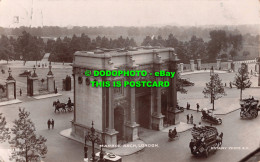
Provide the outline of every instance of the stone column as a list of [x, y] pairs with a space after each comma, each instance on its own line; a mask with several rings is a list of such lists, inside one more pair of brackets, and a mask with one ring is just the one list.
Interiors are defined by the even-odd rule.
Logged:
[[191, 71], [194, 71], [194, 60], [190, 60]]
[[9, 75], [6, 81], [6, 90], [7, 98], [8, 100], [15, 99], [16, 99], [16, 82], [14, 78], [12, 77], [11, 72], [12, 72], [10, 68], [9, 69], [8, 71]]
[[220, 70], [221, 66], [221, 59], [217, 59], [217, 70]]
[[201, 59], [197, 59], [197, 70], [201, 70]]
[[232, 65], [231, 67], [232, 63], [232, 60], [228, 60], [228, 70], [232, 70]]
[[[156, 93], [155, 102], [154, 102], [155, 104], [156, 112], [153, 113], [152, 120], [152, 129], [157, 130], [162, 130], [163, 128], [163, 121], [164, 115], [162, 115], [161, 110], [161, 87], [158, 87], [155, 89]], [[161, 69], [161, 65], [163, 64], [156, 64], [154, 65], [155, 69], [154, 67], [155, 70], [153, 71], [160, 71]], [[157, 82], [161, 80], [161, 78], [159, 77], [155, 77], [155, 78]]]
[[54, 93], [55, 89], [54, 84], [54, 76], [51, 70], [52, 66], [51, 65], [51, 61], [49, 64], [49, 71], [47, 75], [47, 88], [48, 92], [53, 93]]
[[[138, 135], [138, 130], [139, 124], [136, 123], [136, 119], [135, 102], [135, 87], [126, 86], [128, 102], [128, 120], [125, 125], [125, 134], [128, 141], [133, 141], [139, 138]], [[134, 77], [127, 77], [128, 81], [135, 81], [136, 78]], [[135, 70], [135, 68], [134, 66], [130, 66], [127, 70]]]
[[35, 71], [36, 71], [36, 67], [34, 65], [33, 71], [34, 69], [34, 72], [31, 77], [30, 75], [29, 78], [31, 80], [30, 84], [33, 84], [28, 86], [32, 86], [32, 96], [40, 94], [39, 93], [39, 88], [38, 81], [38, 77]]
[[109, 109], [108, 114], [109, 118], [108, 127], [108, 128], [105, 133], [105, 141], [107, 145], [113, 145], [117, 144], [117, 135], [119, 132], [114, 129], [114, 106], [113, 102], [114, 98], [113, 93], [113, 88], [112, 86], [108, 88], [107, 87], [108, 93], [108, 103], [109, 101], [108, 106], [109, 106], [108, 111]]
[[259, 72], [259, 63], [256, 63], [255, 68], [255, 70], [258, 74]]
[[257, 62], [258, 67], [257, 65], [258, 75], [259, 73], [258, 78], [258, 86], [260, 86], [260, 59], [259, 62]]
[[183, 65], [184, 67], [183, 63], [180, 63], [180, 72], [183, 73]]
[[175, 76], [174, 77], [169, 79], [170, 81], [170, 86], [166, 89], [168, 89], [168, 107], [169, 109], [167, 113], [168, 119], [170, 118], [171, 122], [171, 124], [178, 124], [180, 122], [179, 119], [179, 115], [177, 111], [176, 112], [177, 100], [177, 92], [176, 83], [178, 75], [177, 61], [178, 63], [179, 59], [177, 57], [177, 55], [173, 53], [173, 50], [171, 53], [169, 67], [170, 71], [175, 72]]

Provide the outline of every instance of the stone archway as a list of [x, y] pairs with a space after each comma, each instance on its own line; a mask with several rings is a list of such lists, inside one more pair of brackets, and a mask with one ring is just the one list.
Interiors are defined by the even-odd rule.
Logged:
[[119, 132], [117, 136], [117, 141], [119, 141], [123, 139], [124, 133], [124, 128], [125, 116], [125, 112], [124, 108], [123, 108], [119, 106], [115, 108], [114, 111], [114, 126], [115, 130]]

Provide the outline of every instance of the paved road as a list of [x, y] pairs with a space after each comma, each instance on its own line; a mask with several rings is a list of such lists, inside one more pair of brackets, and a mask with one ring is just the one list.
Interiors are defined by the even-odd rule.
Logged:
[[[167, 137], [167, 133], [149, 130], [140, 134], [140, 136], [146, 143], [159, 144], [159, 148], [148, 148], [136, 154], [123, 157], [123, 161], [130, 162], [147, 161], [151, 162], [156, 161], [168, 162], [169, 161], [213, 161], [217, 162], [222, 161], [237, 161], [256, 148], [259, 144], [260, 131], [259, 127], [260, 117], [252, 120], [241, 120], [239, 116], [239, 111], [235, 111], [235, 112], [221, 117], [223, 118], [223, 125], [217, 126], [218, 130], [224, 133], [223, 147], [248, 147], [248, 150], [220, 150], [206, 159], [207, 158], [196, 158], [191, 155], [188, 145], [191, 138], [190, 131], [182, 133], [180, 138], [176, 141], [168, 142]], [[44, 161], [56, 162], [63, 161], [61, 162], [82, 161], [83, 151], [83, 144], [67, 139], [59, 135], [60, 131], [70, 127], [70, 121], [72, 118], [73, 113], [54, 113], [52, 106], [52, 99], [45, 99], [41, 100], [37, 100], [23, 103], [22, 104], [5, 106], [0, 108], [0, 111], [6, 116], [9, 127], [12, 121], [17, 117], [18, 107], [25, 107], [27, 111], [31, 111], [31, 117], [37, 129], [37, 133], [42, 135], [47, 138], [48, 153]], [[199, 123], [201, 114], [190, 110], [189, 111], [185, 110], [180, 117], [183, 122], [185, 122], [185, 117], [187, 113], [192, 113], [194, 116], [194, 121]], [[48, 130], [46, 122], [49, 119], [55, 119], [55, 130]], [[71, 94], [67, 93], [60, 97], [60, 100], [65, 99]], [[8, 148], [8, 144], [1, 144], [0, 148]]]
[[[239, 116], [239, 111], [236, 111], [223, 117], [222, 115], [224, 123], [216, 128], [224, 133], [223, 142], [223, 147], [248, 147], [248, 150], [219, 150], [214, 154], [211, 155], [207, 158], [202, 157], [198, 158], [195, 157], [190, 153], [189, 146], [190, 139], [192, 138], [190, 130], [180, 134], [180, 138], [176, 141], [168, 142], [167, 133], [160, 132], [156, 132], [150, 133], [150, 136], [145, 135], [140, 137], [147, 143], [159, 144], [159, 148], [146, 148], [142, 151], [136, 154], [129, 156], [123, 158], [124, 162], [144, 162], [142, 161], [157, 162], [159, 161], [164, 162], [174, 161], [179, 162], [187, 162], [191, 161], [193, 162], [200, 161], [221, 162], [219, 161], [235, 162], [241, 159], [250, 152], [257, 148], [260, 143], [260, 125], [259, 127], [260, 120], [260, 116], [256, 119], [252, 120], [241, 120]], [[193, 111], [188, 111], [181, 115], [183, 121], [186, 113], [191, 113], [194, 115], [194, 119], [198, 122], [200, 117], [200, 114]], [[202, 124], [207, 124], [206, 122]]]
[[[57, 98], [61, 101], [65, 101], [69, 95], [70, 97], [72, 93], [63, 93], [63, 96], [57, 97], [51, 99], [47, 99], [37, 100], [26, 102], [19, 104], [9, 105], [4, 107], [0, 107], [0, 112], [4, 114], [7, 120], [8, 126], [11, 126], [13, 121], [18, 117], [18, 111], [19, 107], [24, 108], [31, 113], [30, 117], [35, 124], [37, 133], [44, 136], [47, 140], [48, 153], [44, 161], [51, 162], [72, 162], [81, 161], [83, 156], [83, 144], [70, 140], [59, 135], [60, 131], [65, 129], [70, 128], [70, 122], [73, 116], [73, 113], [54, 113], [54, 109], [52, 106], [52, 101], [57, 99]], [[47, 130], [47, 119], [55, 119], [55, 128], [52, 130]], [[9, 148], [9, 144], [5, 143], [4, 144], [0, 144], [0, 148]]]
[[[165, 162], [172, 161], [182, 162], [195, 161], [214, 161], [212, 162], [226, 161], [230, 162], [237, 161], [260, 145], [260, 133], [260, 115], [257, 119], [249, 120], [241, 120], [239, 116], [239, 111], [235, 111], [235, 112], [222, 116], [223, 120], [223, 125], [217, 126], [218, 130], [224, 133], [223, 147], [248, 147], [248, 150], [220, 150], [207, 158], [196, 158], [190, 154], [188, 145], [191, 138], [190, 131], [182, 133], [179, 140], [168, 142], [167, 133], [160, 132], [151, 130], [147, 131], [143, 129], [140, 132], [140, 136], [146, 143], [159, 144], [159, 148], [147, 148], [136, 154], [123, 157], [123, 161], [131, 162], [146, 161], [152, 162], [157, 161]], [[12, 121], [17, 117], [19, 107], [24, 107], [31, 113], [31, 117], [36, 126], [37, 132], [47, 138], [48, 153], [43, 161], [54, 162], [78, 162], [82, 161], [83, 153], [83, 144], [67, 139], [59, 135], [59, 131], [70, 128], [70, 120], [72, 119], [73, 113], [54, 113], [54, 109], [52, 106], [52, 101], [58, 99], [64, 103], [69, 95], [72, 98], [72, 92], [62, 92], [64, 96], [47, 99], [38, 100], [28, 99], [24, 103], [2, 107], [0, 107], [0, 112], [6, 116], [9, 127], [12, 125]], [[194, 81], [198, 82], [197, 86], [189, 88], [187, 96], [182, 95], [178, 96], [180, 100], [183, 96], [187, 99], [196, 97], [203, 98], [201, 91], [205, 84], [205, 80], [200, 79], [205, 78], [207, 74], [197, 74], [191, 77]], [[200, 114], [190, 110], [181, 114], [180, 118], [184, 123], [186, 118], [185, 115], [191, 112], [194, 116], [194, 122], [200, 122]], [[53, 118], [55, 121], [55, 130], [47, 130], [47, 120]], [[67, 74], [71, 73], [70, 68], [63, 71], [61, 70], [56, 72], [58, 78], [62, 78]], [[245, 91], [245, 96], [251, 94], [258, 96], [259, 89], [251, 89]], [[238, 97], [240, 91], [232, 89], [227, 97]], [[233, 78], [233, 76], [229, 75], [228, 76], [223, 74], [223, 81], [227, 82]], [[24, 87], [25, 83], [23, 79], [17, 79], [22, 87]], [[4, 143], [5, 144], [0, 144], [0, 148], [9, 148], [8, 144]], [[41, 71], [40, 73], [45, 75], [47, 71]], [[222, 104], [223, 108], [225, 108], [226, 104]], [[217, 102], [221, 102], [220, 98]]]

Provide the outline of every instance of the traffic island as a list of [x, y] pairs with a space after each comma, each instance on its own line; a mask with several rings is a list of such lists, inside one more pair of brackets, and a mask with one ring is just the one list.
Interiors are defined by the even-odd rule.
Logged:
[[172, 125], [167, 127], [160, 131], [165, 132], [167, 132], [168, 133], [171, 128], [172, 130], [176, 127], [177, 132], [179, 133], [184, 132], [188, 130], [192, 129], [193, 125], [194, 124], [189, 124], [182, 122], [179, 123], [175, 125]]
[[[145, 143], [144, 141], [140, 140], [137, 140], [124, 144], [117, 145], [117, 147], [115, 147], [112, 149], [108, 149], [104, 147], [103, 148], [104, 151], [108, 153], [112, 153], [119, 156], [125, 156], [133, 154], [140, 151], [144, 149], [146, 144]], [[60, 135], [70, 139], [81, 143], [84, 144], [84, 140], [82, 140], [72, 135], [71, 136], [72, 130], [71, 128], [67, 129], [66, 129], [60, 132]], [[101, 148], [97, 145], [95, 145], [96, 150]], [[92, 145], [87, 143], [87, 145], [91, 146]]]

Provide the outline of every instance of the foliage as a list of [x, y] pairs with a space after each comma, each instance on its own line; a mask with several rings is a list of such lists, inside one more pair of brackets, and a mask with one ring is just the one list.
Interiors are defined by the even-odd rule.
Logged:
[[20, 57], [25, 61], [33, 60], [37, 60], [41, 59], [44, 54], [44, 49], [45, 45], [42, 38], [34, 36], [24, 31], [21, 36], [18, 37], [16, 42], [15, 51], [17, 55], [16, 58], [20, 58]]
[[202, 93], [203, 93], [205, 98], [211, 97], [210, 98], [212, 99], [213, 103], [213, 111], [214, 109], [214, 101], [220, 98], [224, 95], [226, 95], [224, 88], [224, 86], [221, 79], [220, 79], [218, 74], [213, 74], [210, 78], [210, 80], [207, 84], [206, 82], [206, 87], [204, 89]]
[[250, 55], [250, 52], [248, 51], [243, 51], [243, 56], [246, 57]]
[[13, 39], [14, 40], [11, 36], [10, 40], [7, 36], [3, 35], [1, 35], [0, 42], [0, 60], [4, 60], [8, 61], [12, 59], [14, 59], [14, 44], [12, 43], [14, 43]]
[[6, 127], [6, 122], [7, 124], [5, 117], [4, 118], [2, 113], [0, 113], [0, 143], [5, 142], [5, 141], [10, 139], [10, 135], [9, 128]]
[[115, 39], [109, 39], [105, 37], [102, 37], [98, 36], [94, 39], [91, 40], [88, 36], [83, 33], [83, 34], [79, 37], [75, 35], [71, 38], [70, 37], [58, 38], [56, 40], [48, 40], [45, 49], [46, 52], [50, 52], [51, 53], [50, 57], [50, 61], [71, 62], [72, 62], [73, 58], [73, 54], [77, 51], [91, 51], [97, 49], [95, 48], [100, 48], [104, 50], [109, 49], [126, 48], [133, 47], [137, 46], [133, 38], [129, 39], [128, 37], [124, 39], [121, 35], [119, 38]]
[[240, 51], [242, 47], [242, 35], [240, 34], [227, 34], [226, 31], [222, 30], [214, 30], [210, 32], [210, 39], [211, 39], [208, 43], [207, 50], [208, 48], [209, 60], [210, 61], [215, 61], [215, 60], [221, 52], [226, 52], [227, 50], [231, 50], [230, 51], [229, 53], [232, 58], [236, 56], [238, 51]]
[[208, 43], [208, 47], [207, 47], [209, 55], [209, 60], [211, 61], [215, 61], [215, 60], [222, 49], [224, 52], [227, 48], [227, 39], [226, 32], [223, 30], [214, 30], [210, 32], [210, 39], [211, 39]]
[[251, 84], [252, 84], [250, 80], [246, 66], [246, 64], [242, 64], [242, 66], [243, 67], [239, 68], [238, 72], [235, 77], [235, 79], [233, 83], [233, 85], [234, 85], [238, 88], [236, 89], [240, 89], [240, 100], [242, 100], [242, 91], [246, 89], [246, 88], [250, 88]]
[[11, 160], [20, 161], [27, 161], [25, 162], [32, 161], [36, 161], [40, 159], [38, 158], [44, 156], [47, 152], [47, 146], [45, 145], [46, 139], [42, 136], [37, 136], [35, 132], [36, 131], [34, 123], [29, 118], [30, 113], [26, 111], [23, 109], [19, 108], [19, 119], [14, 121], [14, 125], [12, 129], [11, 130], [14, 135], [14, 136], [9, 142], [14, 149], [10, 158]]

